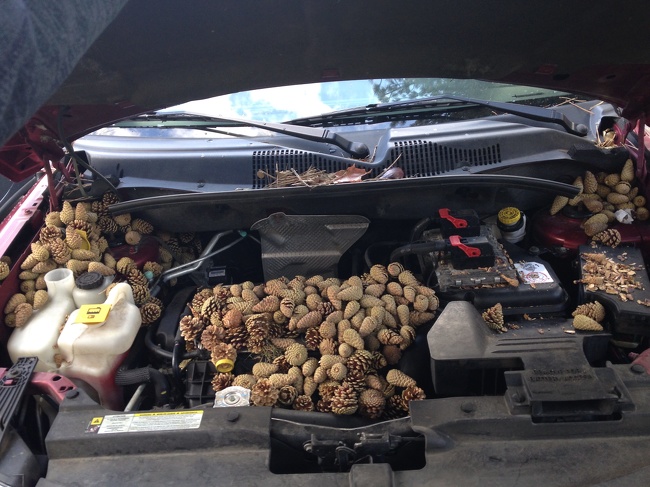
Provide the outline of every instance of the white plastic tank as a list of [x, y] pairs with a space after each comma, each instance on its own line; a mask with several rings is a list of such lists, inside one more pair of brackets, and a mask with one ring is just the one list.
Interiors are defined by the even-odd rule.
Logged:
[[72, 295], [74, 284], [73, 272], [68, 269], [59, 268], [48, 272], [44, 277], [46, 283], [48, 295], [48, 302], [39, 310], [35, 311], [24, 327], [14, 329], [8, 341], [7, 346], [10, 358], [14, 363], [21, 357], [35, 356], [39, 358], [35, 370], [41, 372], [53, 371], [57, 369], [55, 357], [57, 340], [61, 329], [65, 321], [66, 316], [76, 308]]
[[[123, 361], [132, 345], [141, 324], [141, 316], [138, 308], [134, 303], [131, 287], [125, 283], [118, 283], [109, 293], [105, 303], [89, 305], [73, 311], [66, 323], [58, 339], [58, 348], [63, 360], [59, 373], [73, 380], [80, 380], [92, 387], [102, 405], [110, 409], [121, 409], [123, 404], [121, 387], [116, 386], [114, 378], [117, 370]], [[88, 321], [97, 321], [94, 324]]]
[[103, 276], [96, 272], [85, 272], [78, 277], [75, 281], [75, 287], [73, 291], [73, 298], [77, 308], [87, 304], [100, 304], [105, 302], [107, 295], [103, 292], [113, 280], [112, 276]]

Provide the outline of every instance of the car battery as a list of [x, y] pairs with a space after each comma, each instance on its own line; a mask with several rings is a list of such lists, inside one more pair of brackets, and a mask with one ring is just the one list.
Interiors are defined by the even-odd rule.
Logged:
[[[468, 261], [462, 262], [464, 268], [458, 268], [451, 252], [439, 252], [431, 256], [437, 282], [436, 289], [445, 301], [463, 300], [472, 302], [478, 310], [486, 309], [497, 303], [502, 304], [504, 314], [511, 315], [529, 313], [556, 313], [565, 311], [568, 296], [550, 265], [537, 256], [533, 256], [516, 245], [506, 242], [499, 242], [488, 226], [480, 226], [480, 238], [488, 242], [495, 260], [492, 265], [465, 267]], [[433, 241], [443, 239], [440, 231], [432, 230], [422, 234], [426, 240]], [[469, 238], [464, 241], [476, 241]]]
[[440, 208], [438, 212], [440, 220], [440, 228], [443, 238], [449, 238], [450, 236], [457, 235], [461, 237], [475, 237], [480, 235], [480, 221], [477, 213], [473, 210], [450, 210], [446, 208]]
[[618, 342], [630, 342], [632, 347], [639, 340], [634, 336], [650, 336], [650, 282], [641, 250], [635, 247], [621, 246], [614, 248], [603, 246], [593, 247], [584, 245], [579, 248], [580, 276], [579, 301], [584, 302], [599, 301], [605, 308], [607, 313], [606, 318], [611, 331]]

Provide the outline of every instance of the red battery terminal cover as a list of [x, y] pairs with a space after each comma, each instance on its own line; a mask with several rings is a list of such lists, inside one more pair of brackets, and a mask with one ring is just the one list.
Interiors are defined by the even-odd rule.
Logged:
[[467, 256], [472, 258], [481, 256], [481, 250], [475, 247], [471, 247], [461, 242], [461, 237], [457, 235], [449, 236], [449, 241], [451, 246], [459, 249], [464, 252]]
[[439, 217], [448, 221], [456, 228], [468, 228], [468, 223], [466, 220], [454, 217], [450, 213], [450, 209], [446, 208], [439, 209]]

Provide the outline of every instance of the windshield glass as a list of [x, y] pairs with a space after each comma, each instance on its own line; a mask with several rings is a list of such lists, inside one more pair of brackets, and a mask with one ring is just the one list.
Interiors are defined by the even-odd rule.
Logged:
[[[560, 104], [573, 97], [567, 93], [539, 88], [481, 81], [472, 79], [426, 78], [393, 78], [381, 79], [327, 82], [279, 87], [240, 92], [206, 99], [197, 100], [160, 110], [156, 113], [168, 115], [181, 112], [196, 113], [213, 117], [234, 117], [264, 122], [284, 122], [300, 118], [311, 117], [356, 107], [420, 99], [443, 94], [475, 98], [490, 101], [509, 102], [547, 107]], [[94, 135], [109, 135], [160, 136], [159, 130], [109, 127], [97, 131]], [[197, 137], [218, 135], [200, 130], [168, 129], [165, 136], [188, 136]], [[240, 128], [231, 131], [236, 134], [254, 135], [260, 131]], [[456, 118], [471, 118], [488, 114], [484, 111], [479, 114], [465, 114]], [[439, 117], [436, 123], [445, 122], [444, 117]]]

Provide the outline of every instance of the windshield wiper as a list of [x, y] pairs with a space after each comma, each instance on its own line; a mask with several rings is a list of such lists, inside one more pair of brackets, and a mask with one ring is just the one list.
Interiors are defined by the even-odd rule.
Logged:
[[369, 150], [366, 144], [352, 141], [339, 134], [326, 129], [299, 126], [276, 123], [246, 120], [232, 117], [214, 117], [185, 112], [181, 113], [167, 113], [146, 114], [136, 118], [119, 122], [113, 125], [123, 128], [174, 128], [197, 129], [210, 129], [222, 127], [255, 127], [310, 141], [332, 144], [342, 149], [355, 158], [361, 159], [369, 156]]
[[415, 111], [421, 114], [446, 109], [453, 110], [470, 108], [480, 106], [538, 121], [560, 125], [569, 133], [578, 136], [584, 136], [589, 132], [585, 124], [577, 124], [568, 119], [563, 113], [553, 109], [512, 103], [491, 101], [451, 95], [440, 95], [432, 97], [381, 104], [373, 104], [362, 107], [343, 110], [313, 117], [307, 117], [292, 120], [286, 123], [304, 126], [324, 125], [343, 120], [349, 123], [355, 120], [359, 122], [368, 122], [377, 117], [386, 116], [395, 118], [403, 116], [407, 117]]

